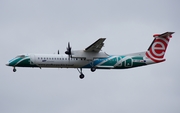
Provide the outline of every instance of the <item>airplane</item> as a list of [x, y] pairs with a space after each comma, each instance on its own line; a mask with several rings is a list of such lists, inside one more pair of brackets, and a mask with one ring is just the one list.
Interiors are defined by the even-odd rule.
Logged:
[[16, 72], [16, 67], [37, 67], [41, 69], [42, 68], [77, 68], [80, 74], [79, 78], [82, 79], [85, 77], [82, 71], [83, 68], [89, 69], [93, 72], [95, 72], [97, 68], [98, 69], [126, 69], [153, 64], [159, 63], [164, 61], [166, 60], [164, 57], [168, 44], [172, 35], [175, 32], [166, 32], [162, 34], [155, 34], [153, 35], [154, 39], [153, 41], [149, 47], [146, 51], [142, 52], [133, 53], [125, 55], [109, 55], [101, 50], [104, 45], [104, 42], [106, 38], [100, 38], [92, 44], [83, 50], [72, 50], [72, 49], [69, 42], [68, 45], [67, 49], [64, 54], [59, 54], [59, 49], [57, 54], [21, 54], [17, 56], [11, 60], [5, 65], [13, 67], [13, 72]]

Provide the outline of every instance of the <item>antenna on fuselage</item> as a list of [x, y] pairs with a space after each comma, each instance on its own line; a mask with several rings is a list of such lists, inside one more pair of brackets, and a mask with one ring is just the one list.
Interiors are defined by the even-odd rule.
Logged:
[[57, 55], [58, 54], [60, 54], [58, 49]]

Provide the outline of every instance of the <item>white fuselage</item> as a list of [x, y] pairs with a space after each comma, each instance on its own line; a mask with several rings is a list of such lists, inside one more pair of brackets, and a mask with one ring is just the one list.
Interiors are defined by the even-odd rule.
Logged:
[[91, 60], [88, 60], [84, 58], [69, 58], [67, 55], [63, 54], [65, 55], [53, 54], [32, 54], [30, 58], [32, 62], [33, 63], [40, 67], [51, 67], [58, 68], [56, 67], [63, 68], [79, 68], [92, 62]]

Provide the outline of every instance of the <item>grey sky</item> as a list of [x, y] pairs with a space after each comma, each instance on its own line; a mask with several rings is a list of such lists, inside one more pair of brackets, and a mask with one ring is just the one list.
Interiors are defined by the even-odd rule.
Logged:
[[[0, 0], [0, 50], [1, 54], [0, 65], [0, 113], [30, 113], [34, 112], [53, 113], [118, 113], [171, 113], [180, 113], [180, 78], [179, 61], [180, 36], [179, 31], [180, 27], [179, 0], [153, 0], [149, 1], [139, 0], [134, 1], [130, 0], [67, 0], [54, 0], [50, 1], [44, 0]], [[76, 69], [47, 69], [17, 68], [17, 72], [13, 74], [12, 68], [4, 66], [6, 62], [20, 53], [56, 53], [59, 48], [60, 53], [64, 53], [68, 41], [70, 41], [73, 49], [84, 49], [100, 37], [106, 37], [105, 46], [103, 50], [110, 54], [124, 54], [138, 52], [146, 50], [149, 46], [153, 39], [152, 35], [156, 33], [162, 33], [167, 31], [172, 31], [176, 32], [170, 42], [166, 55], [166, 62], [149, 66], [125, 70], [98, 70], [93, 73], [89, 70], [83, 70], [86, 77], [82, 80], [79, 79], [79, 74]]]

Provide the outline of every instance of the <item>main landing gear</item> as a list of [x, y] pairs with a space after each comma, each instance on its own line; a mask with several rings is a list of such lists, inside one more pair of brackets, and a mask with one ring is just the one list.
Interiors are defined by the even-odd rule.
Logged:
[[16, 72], [17, 71], [15, 67], [13, 68], [13, 72]]
[[83, 73], [82, 72], [82, 68], [77, 68], [77, 69], [80, 74], [79, 78], [82, 79], [85, 77]]
[[[82, 68], [77, 68], [78, 72], [80, 73], [79, 78], [82, 79], [85, 77], [85, 76], [82, 71]], [[96, 67], [92, 67], [91, 70], [92, 72], [96, 71]]]
[[95, 72], [96, 70], [95, 66], [94, 68], [93, 66], [91, 69], [92, 72]]

